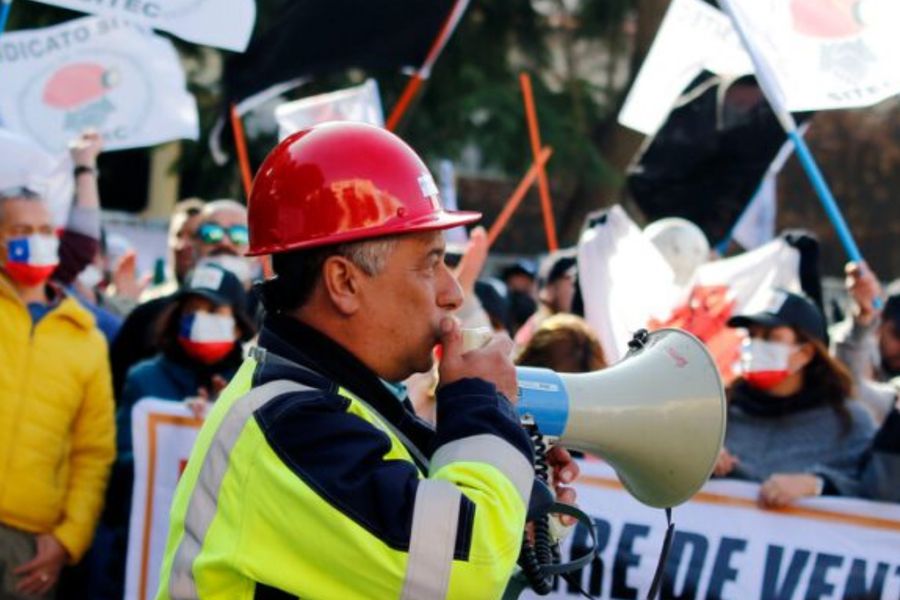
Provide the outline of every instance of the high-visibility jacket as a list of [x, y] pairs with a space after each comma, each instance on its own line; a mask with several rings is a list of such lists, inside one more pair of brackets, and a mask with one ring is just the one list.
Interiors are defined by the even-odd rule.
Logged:
[[438, 391], [438, 429], [430, 430], [358, 360], [324, 335], [290, 318], [269, 317], [259, 340], [262, 350], [247, 360], [221, 395], [201, 431], [174, 498], [158, 600], [281, 598], [328, 599], [387, 598], [497, 598], [502, 594], [518, 556], [533, 477], [532, 446], [509, 403], [487, 382], [471, 378], [448, 385]]

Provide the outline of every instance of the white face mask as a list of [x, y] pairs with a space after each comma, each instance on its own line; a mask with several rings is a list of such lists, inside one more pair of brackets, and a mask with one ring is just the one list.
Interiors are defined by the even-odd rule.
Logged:
[[225, 254], [215, 256], [206, 258], [201, 261], [201, 264], [215, 264], [229, 271], [239, 279], [244, 287], [248, 287], [253, 282], [253, 274], [250, 261], [243, 257]]
[[77, 277], [78, 282], [85, 287], [89, 289], [92, 289], [99, 285], [104, 279], [102, 271], [93, 264], [89, 264], [81, 271]]
[[194, 342], [202, 343], [211, 342], [230, 342], [235, 340], [235, 319], [229, 315], [221, 315], [200, 311], [185, 317], [183, 325], [188, 326], [180, 332], [182, 336]]

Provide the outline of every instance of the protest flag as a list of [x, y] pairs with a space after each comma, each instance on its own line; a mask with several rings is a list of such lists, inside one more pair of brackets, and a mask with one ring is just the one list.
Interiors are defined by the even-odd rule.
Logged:
[[[726, 238], [757, 191], [763, 178], [787, 138], [752, 77], [744, 77], [732, 82], [706, 72], [690, 85], [675, 109], [670, 112], [663, 127], [645, 144], [626, 176], [629, 193], [649, 221], [671, 216], [686, 218], [699, 226], [714, 245]], [[808, 120], [811, 114], [798, 114], [800, 122]]]
[[725, 379], [732, 379], [739, 356], [740, 339], [736, 330], [726, 327], [727, 320], [736, 313], [763, 311], [775, 287], [799, 292], [803, 290], [802, 272], [810, 267], [807, 263], [815, 258], [814, 247], [784, 237], [776, 239], [754, 250], [729, 258], [710, 262], [700, 266], [687, 286], [676, 285], [671, 268], [656, 248], [619, 206], [614, 206], [583, 233], [578, 246], [579, 287], [583, 298], [585, 318], [598, 334], [605, 355], [610, 364], [622, 358], [635, 331], [642, 328], [679, 327], [692, 333], [706, 343]]
[[[789, 44], [791, 38], [780, 37], [770, 21], [779, 16], [771, 2], [753, 3], [721, 0], [723, 8], [730, 17], [754, 65], [756, 76], [762, 90], [781, 125], [794, 145], [795, 151], [820, 200], [850, 260], [857, 263], [863, 262], [862, 256], [827, 183], [788, 109], [786, 93], [790, 93], [797, 84], [789, 75], [783, 64], [804, 64], [795, 57], [785, 52], [800, 52], [802, 48]], [[884, 55], [886, 48], [900, 49], [895, 35], [886, 36], [894, 41], [875, 34], [866, 36], [870, 31], [883, 32], [885, 27], [865, 22], [856, 11], [847, 14], [837, 13], [836, 23], [850, 28], [837, 33], [825, 25], [834, 15], [801, 0], [793, 0], [792, 25], [800, 36], [832, 38], [857, 37], [856, 42], [866, 49], [866, 57], [855, 56], [839, 65], [829, 66], [825, 63], [826, 56], [824, 44], [814, 44], [820, 52], [818, 65], [807, 65], [813, 75], [796, 71], [795, 75], [807, 75], [804, 79], [808, 86], [827, 92], [834, 101], [837, 88], [832, 86], [834, 76], [841, 78], [852, 77], [855, 85], [861, 85], [873, 75], [864, 63], [876, 61], [876, 55], [867, 47], [866, 42], [877, 47], [882, 67], [890, 67], [890, 72], [875, 69], [878, 73], [877, 77], [886, 77], [875, 89], [871, 88], [865, 102], [871, 103], [900, 90], [900, 79], [892, 62], [894, 57]], [[845, 72], [852, 64], [851, 73]], [[862, 73], [854, 71], [863, 67]]]
[[0, 99], [0, 120], [5, 128], [30, 138], [52, 153], [65, 150], [69, 141], [85, 129], [94, 128], [102, 134], [106, 151], [149, 146], [177, 139], [197, 139], [199, 126], [196, 101], [186, 88], [186, 79], [175, 49], [170, 41], [147, 30], [119, 20], [91, 16], [73, 20], [51, 27], [5, 33], [3, 40], [4, 51], [0, 61], [3, 83]]
[[275, 116], [279, 129], [279, 139], [282, 140], [290, 134], [323, 122], [337, 120], [363, 122], [382, 127], [384, 126], [384, 117], [377, 82], [373, 79], [368, 79], [364, 84], [304, 98], [279, 105], [275, 110]]
[[[352, 67], [365, 69], [416, 68], [423, 64], [431, 46], [455, 3], [451, 0], [400, 0], [359, 2], [355, 0], [294, 0], [270, 29], [253, 38], [245, 53], [233, 56], [227, 63], [224, 75], [225, 94], [229, 102], [237, 103], [279, 84], [330, 73]], [[244, 113], [245, 107], [239, 105], [239, 110]]]
[[138, 25], [168, 32], [188, 41], [239, 52], [244, 50], [248, 45], [256, 18], [256, 0], [180, 0], [164, 2], [148, 2], [126, 1], [86, 2], [82, 0], [33, 0], [38, 2], [125, 21]]

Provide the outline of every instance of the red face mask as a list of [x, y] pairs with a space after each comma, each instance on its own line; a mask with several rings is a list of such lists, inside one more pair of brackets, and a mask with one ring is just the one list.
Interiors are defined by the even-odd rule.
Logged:
[[41, 284], [48, 280], [58, 265], [58, 251], [59, 241], [55, 236], [38, 234], [31, 236], [7, 240], [7, 260], [3, 267], [7, 274], [16, 282], [25, 287], [33, 287]]
[[235, 334], [235, 322], [232, 316], [212, 314], [205, 312], [199, 312], [183, 317], [180, 327], [178, 342], [189, 356], [205, 364], [214, 364], [224, 359], [234, 348], [236, 343]]

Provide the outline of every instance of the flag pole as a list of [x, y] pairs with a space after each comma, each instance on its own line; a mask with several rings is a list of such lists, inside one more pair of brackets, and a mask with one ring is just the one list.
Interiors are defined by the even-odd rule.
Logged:
[[230, 117], [235, 144], [243, 185], [246, 200], [249, 201], [252, 184], [252, 171], [247, 150], [241, 118], [234, 103], [230, 104]]
[[418, 93], [423, 84], [429, 77], [433, 66], [458, 24], [469, 4], [469, 0], [456, 0], [455, 4], [436, 37], [433, 41], [425, 60], [422, 65], [407, 83], [400, 97], [392, 109], [385, 126], [390, 131], [395, 131], [410, 105]]
[[774, 113], [794, 146], [794, 150], [816, 193], [848, 257], [855, 263], [861, 263], [863, 258], [844, 218], [824, 177], [798, 128], [793, 116], [786, 108], [780, 88], [749, 37], [740, 19], [736, 17], [732, 0], [720, 0], [721, 7], [730, 18], [739, 36], [753, 63], [757, 80]]
[[12, 0], [0, 0], [0, 37], [4, 33], [7, 22], [11, 8]]
[[505, 204], [503, 209], [491, 226], [488, 232], [488, 247], [492, 246], [507, 223], [525, 196], [530, 187], [532, 186], [546, 163], [552, 154], [552, 149], [546, 146], [540, 153]]
[[[520, 84], [523, 96], [530, 141], [534, 161], [537, 165], [541, 149], [540, 134], [530, 77], [527, 72], [521, 72], [520, 77]], [[546, 170], [541, 165], [538, 175], [538, 184], [548, 248], [552, 253], [558, 249], [555, 221], [552, 208], [552, 204]]]

